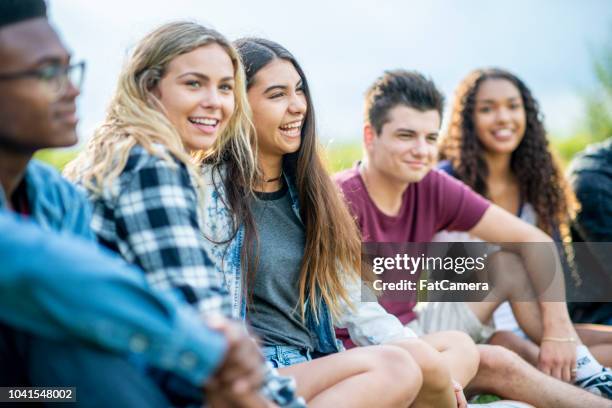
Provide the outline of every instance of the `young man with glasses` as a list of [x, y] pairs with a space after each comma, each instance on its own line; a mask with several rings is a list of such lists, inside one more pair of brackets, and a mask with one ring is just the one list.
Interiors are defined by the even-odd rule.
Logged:
[[[77, 404], [84, 406], [179, 406], [196, 402], [201, 404], [205, 385], [207, 397], [233, 401], [243, 406], [269, 406], [262, 396], [283, 406], [301, 406], [288, 379], [266, 370], [258, 347], [241, 325], [226, 321], [217, 322], [215, 331], [173, 296], [152, 291], [146, 284], [142, 272], [97, 247], [90, 226], [89, 202], [53, 169], [31, 158], [41, 148], [72, 146], [76, 143], [76, 100], [83, 75], [84, 63], [71, 64], [70, 55], [47, 20], [45, 2], [41, 0], [0, 0], [0, 387], [21, 386], [77, 386]], [[6, 396], [0, 388], [0, 403]]]
[[[44, 2], [16, 2], [10, 1], [3, 5], [8, 10], [0, 16], [0, 184], [4, 193], [6, 207], [34, 219], [41, 225], [93, 238], [89, 225], [89, 208], [85, 199], [52, 169], [31, 158], [35, 152], [44, 148], [73, 146], [77, 141], [76, 126], [78, 120], [76, 113], [76, 100], [83, 75], [84, 63], [70, 65], [70, 55], [47, 20]], [[10, 3], [20, 4], [11, 8]]]

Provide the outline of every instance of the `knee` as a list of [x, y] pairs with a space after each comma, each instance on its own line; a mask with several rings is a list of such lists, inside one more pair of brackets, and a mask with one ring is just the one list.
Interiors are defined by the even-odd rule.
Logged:
[[477, 346], [472, 338], [466, 333], [459, 331], [446, 331], [441, 333], [443, 334], [447, 344], [455, 350], [462, 358], [462, 364], [466, 372], [470, 372], [471, 376], [475, 375], [478, 369], [480, 360], [480, 353]]
[[395, 381], [403, 379], [409, 379], [409, 381], [401, 381], [404, 382], [411, 382], [416, 379], [419, 387], [420, 387], [422, 380], [422, 375], [421, 370], [415, 360], [410, 353], [400, 347], [390, 345], [378, 346], [377, 357], [378, 363], [377, 368], [388, 373], [389, 376]]
[[440, 352], [422, 340], [416, 339], [412, 339], [397, 343], [397, 345], [409, 351], [416, 361], [422, 373], [423, 381], [423, 387], [430, 391], [445, 391], [451, 384], [451, 375], [450, 370], [447, 364], [444, 360]]
[[395, 388], [399, 394], [399, 399], [403, 401], [411, 401], [418, 393], [423, 383], [423, 377], [421, 369], [415, 360], [409, 352], [403, 348], [392, 345], [377, 346], [373, 356], [375, 363], [374, 369], [382, 376], [389, 389]]
[[507, 330], [496, 330], [493, 334], [488, 341], [489, 344], [494, 345], [499, 345], [504, 346], [508, 344], [514, 344], [518, 336], [512, 332]]
[[508, 384], [516, 384], [522, 382], [531, 377], [529, 370], [533, 369], [515, 353], [501, 346], [487, 345], [479, 345], [480, 357], [480, 365], [478, 374], [476, 380], [471, 385], [471, 392], [483, 392], [506, 395], [508, 391]]
[[507, 267], [509, 265], [515, 267], [522, 264], [522, 260], [520, 256], [512, 252], [504, 250], [500, 250], [488, 256], [488, 263], [497, 266]]
[[500, 330], [495, 332], [491, 337], [488, 342], [491, 346], [492, 345], [502, 346], [508, 349], [516, 352], [520, 355], [522, 355], [528, 351], [528, 341], [520, 337], [514, 333], [509, 331], [504, 330]]
[[531, 285], [527, 275], [526, 270], [521, 257], [513, 253], [505, 251], [500, 251], [491, 255], [488, 260], [489, 269], [492, 275], [492, 280], [495, 286], [499, 290], [503, 290], [514, 295], [518, 295], [526, 291], [531, 291]]
[[451, 330], [449, 331], [439, 332], [443, 336], [446, 341], [447, 346], [459, 351], [468, 358], [477, 362], [479, 358], [479, 351], [474, 341], [467, 333], [461, 331]]
[[481, 372], [493, 372], [507, 376], [518, 371], [522, 363], [526, 364], [518, 354], [504, 347], [495, 345], [479, 345], [480, 359], [480, 368]]
[[[524, 272], [525, 270], [523, 262], [520, 256], [511, 252], [505, 251], [499, 251], [489, 256], [488, 262], [489, 266], [493, 267], [494, 271], [498, 272], [497, 276], [502, 275], [511, 277], [513, 280], [517, 278], [518, 273], [506, 273], [510, 271], [515, 272], [517, 271]], [[524, 276], [524, 273], [519, 274]]]

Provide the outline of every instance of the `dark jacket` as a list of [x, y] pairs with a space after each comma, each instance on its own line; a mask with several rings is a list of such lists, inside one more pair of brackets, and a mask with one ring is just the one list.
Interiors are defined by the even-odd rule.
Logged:
[[[611, 249], [612, 235], [612, 137], [605, 142], [590, 146], [576, 157], [571, 164], [569, 171], [570, 183], [581, 206], [572, 226], [572, 237], [574, 242], [584, 242], [584, 244], [576, 244], [576, 264], [585, 287], [580, 289], [581, 293], [592, 293], [592, 299], [602, 298], [600, 295], [608, 296], [612, 291], [612, 253]], [[570, 305], [573, 320], [577, 322], [594, 323], [612, 323], [612, 303], [575, 303]]]

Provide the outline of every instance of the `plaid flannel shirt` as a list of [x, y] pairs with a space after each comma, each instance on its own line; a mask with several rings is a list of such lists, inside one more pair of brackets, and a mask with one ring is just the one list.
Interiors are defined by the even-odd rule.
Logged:
[[[186, 301], [195, 306], [203, 314], [221, 313], [225, 316], [232, 316], [231, 303], [226, 284], [214, 266], [205, 248], [210, 245], [201, 231], [202, 217], [194, 184], [186, 167], [177, 161], [173, 165], [162, 159], [149, 153], [138, 144], [130, 152], [125, 168], [112, 187], [101, 196], [89, 196], [93, 204], [92, 228], [102, 244], [120, 253], [128, 262], [136, 264], [145, 271], [149, 284], [160, 289], [178, 289]], [[299, 408], [307, 406], [303, 400], [295, 395], [295, 383], [292, 378], [280, 376], [276, 370], [268, 365], [262, 393], [268, 399], [285, 408]]]
[[93, 206], [92, 227], [101, 243], [121, 254], [124, 259], [141, 267], [145, 272], [150, 285], [164, 290], [177, 289], [186, 301], [196, 307], [203, 314], [216, 314], [231, 315], [231, 306], [227, 290], [205, 249], [205, 238], [201, 231], [201, 220], [195, 187], [186, 167], [180, 162], [171, 163], [149, 153], [138, 145], [131, 149], [125, 168], [121, 174], [101, 196], [90, 196]]

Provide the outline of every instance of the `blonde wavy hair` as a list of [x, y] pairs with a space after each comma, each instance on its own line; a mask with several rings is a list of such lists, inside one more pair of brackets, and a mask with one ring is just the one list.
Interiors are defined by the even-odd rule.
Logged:
[[[154, 30], [140, 41], [122, 69], [114, 95], [108, 108], [105, 120], [96, 130], [83, 151], [64, 169], [64, 175], [71, 180], [79, 182], [95, 195], [102, 195], [105, 188], [110, 187], [125, 167], [130, 150], [137, 144], [143, 147], [149, 154], [157, 156], [174, 166], [173, 157], [186, 166], [198, 188], [198, 195], [201, 200], [204, 186], [199, 167], [204, 160], [214, 163], [229, 159], [222, 152], [231, 152], [232, 158], [241, 167], [242, 173], [249, 180], [253, 180], [256, 167], [249, 140], [253, 132], [246, 92], [245, 77], [241, 61], [235, 49], [227, 39], [216, 31], [188, 21], [179, 21], [166, 24]], [[161, 103], [152, 91], [163, 77], [170, 62], [178, 56], [210, 44], [218, 44], [225, 50], [233, 63], [235, 84], [234, 88], [235, 108], [226, 128], [218, 137], [210, 151], [188, 153], [178, 132], [169, 120]], [[162, 145], [166, 150], [156, 149], [154, 145]]]

